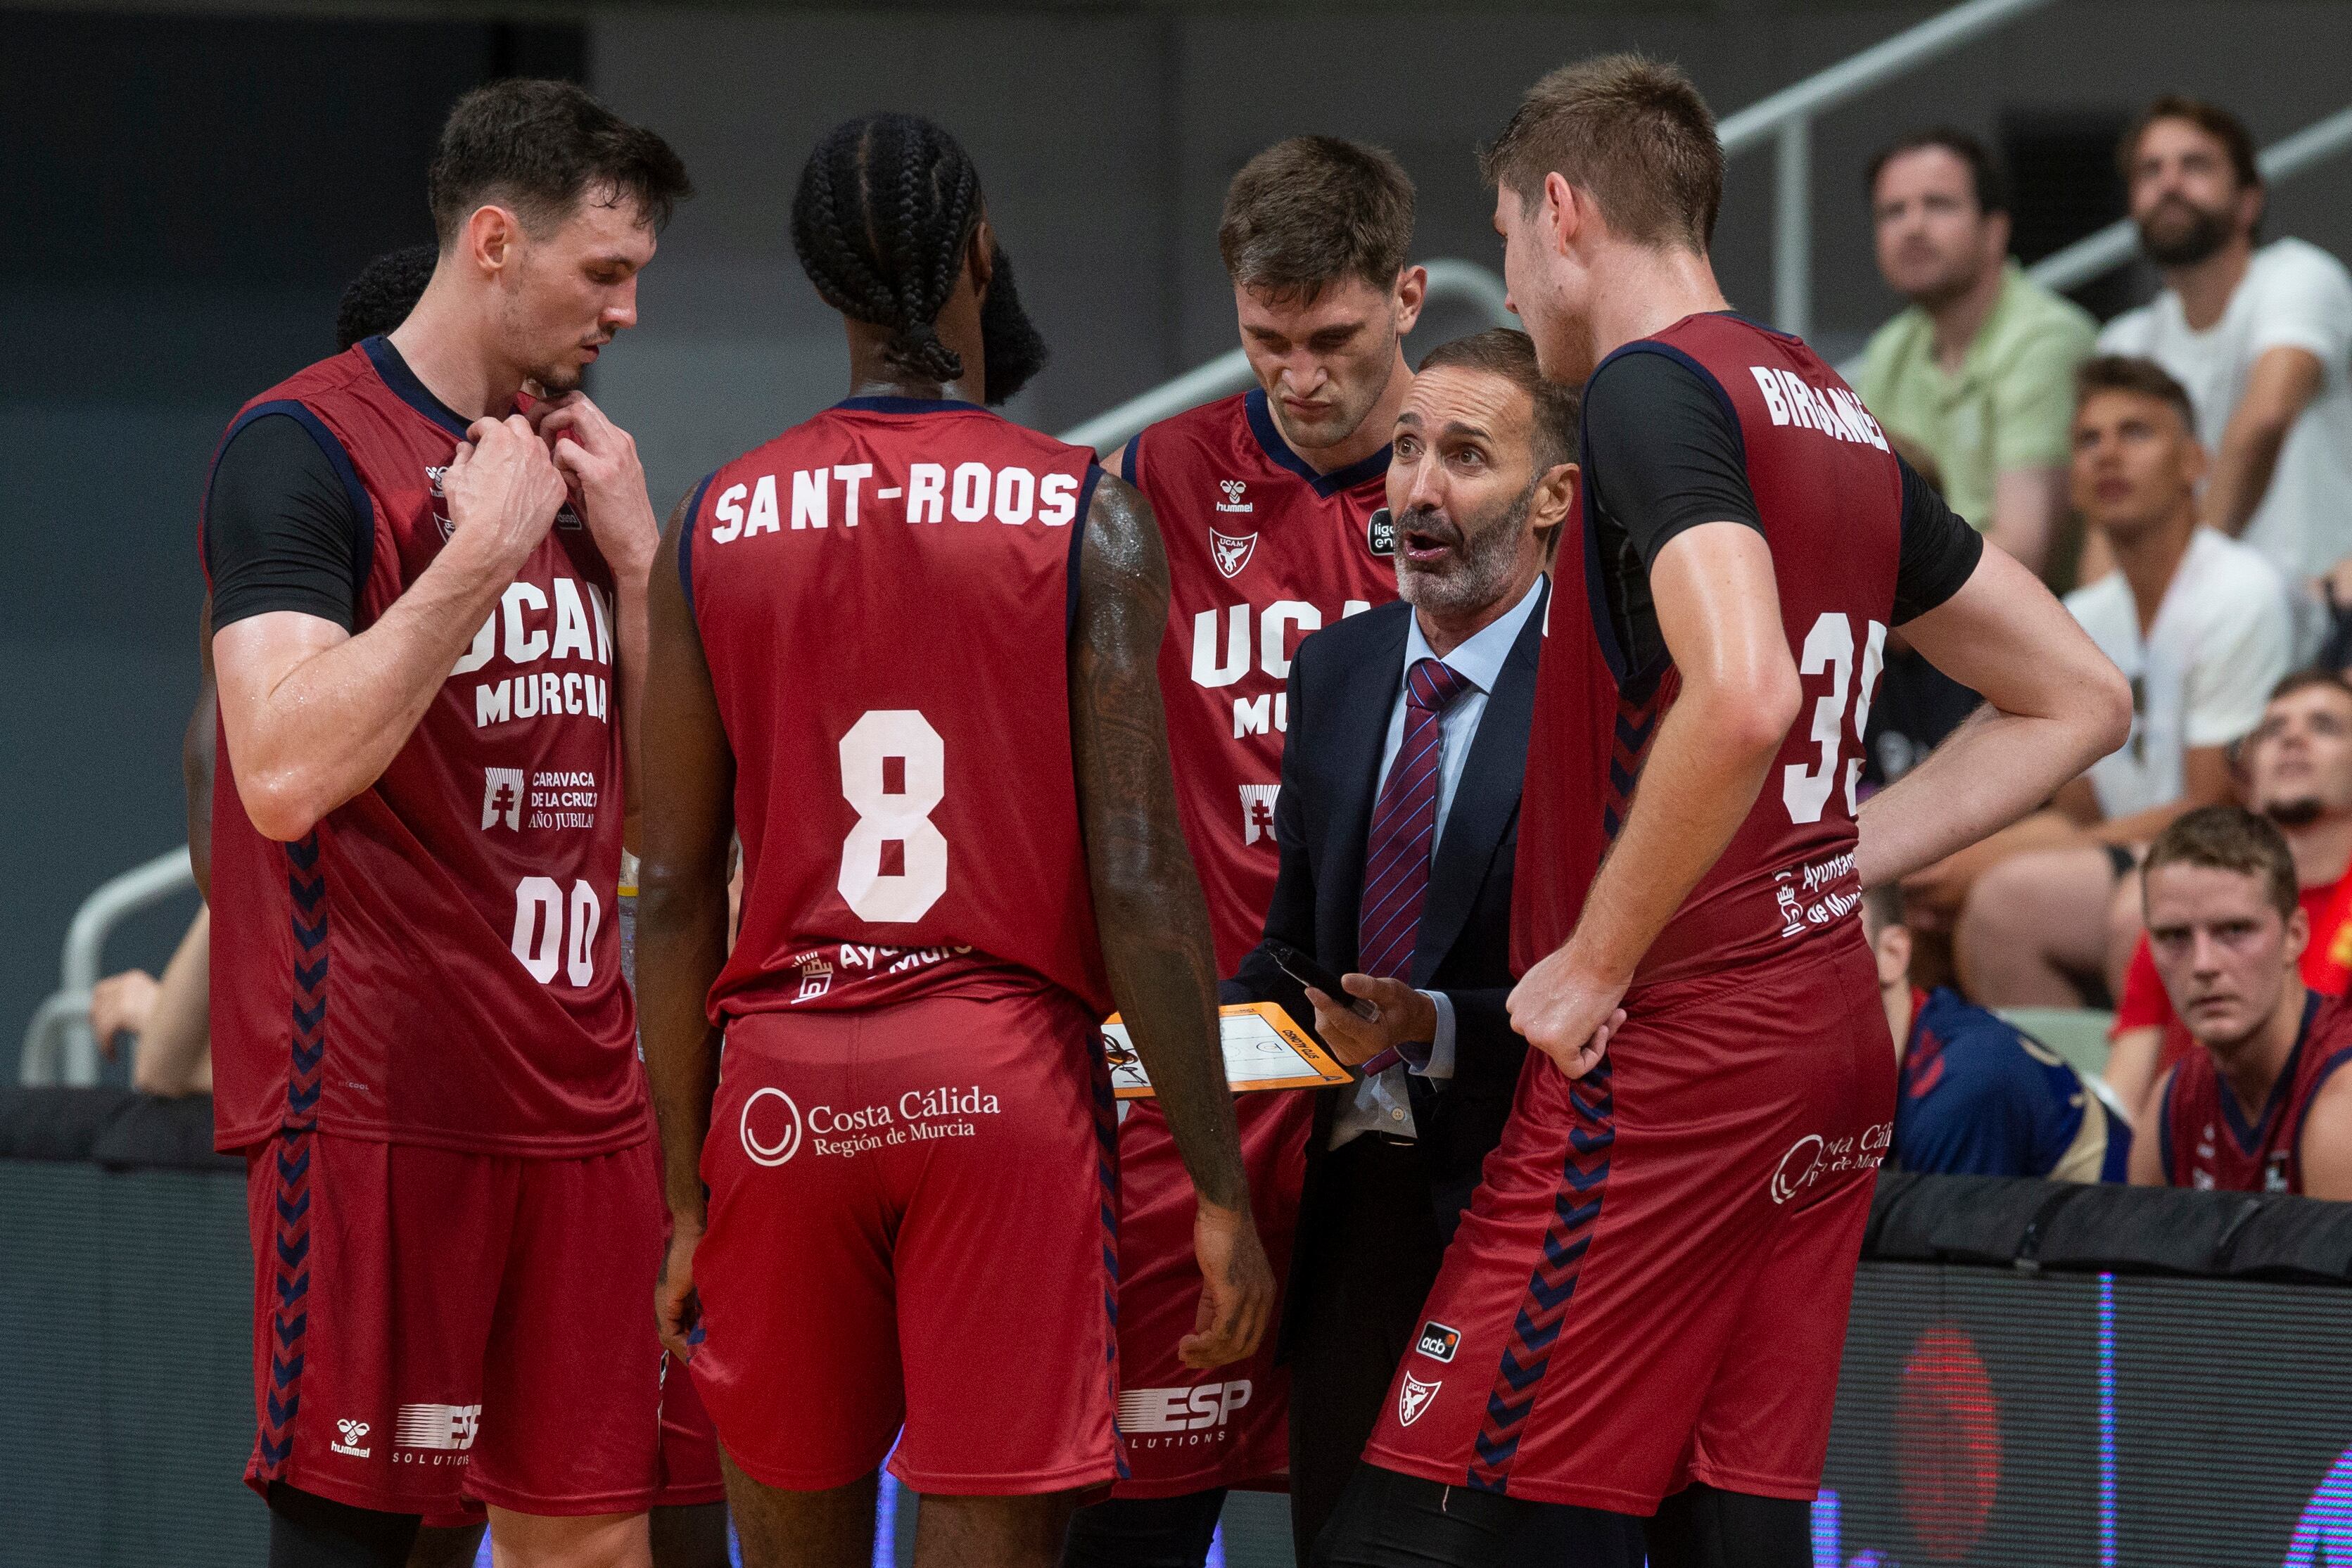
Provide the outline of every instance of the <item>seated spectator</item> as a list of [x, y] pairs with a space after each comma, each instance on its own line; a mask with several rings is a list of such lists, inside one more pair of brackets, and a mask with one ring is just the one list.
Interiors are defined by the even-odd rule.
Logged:
[[2198, 521], [2197, 486], [2206, 469], [2185, 392], [2151, 361], [2100, 356], [2082, 367], [2072, 474], [2075, 504], [2112, 543], [2116, 569], [2067, 596], [2066, 607], [2131, 682], [2136, 716], [2127, 744], [2062, 789], [2047, 810], [1915, 878], [1932, 895], [1967, 888], [1955, 935], [1955, 959], [1966, 991], [1983, 1006], [2084, 1006], [2113, 997], [2121, 981], [2131, 931], [2129, 879], [2138, 849], [2183, 811], [2232, 798], [2229, 747], [2256, 728], [2268, 694], [2290, 666], [2284, 587], [2258, 553]]
[[[2242, 748], [2244, 801], [2279, 828], [2294, 860], [2300, 904], [2313, 927], [2300, 967], [2306, 985], [2329, 996], [2344, 994], [2352, 968], [2352, 891], [2343, 879], [2352, 864], [2352, 686], [2333, 672], [2305, 671], [2286, 676], [2273, 691], [2261, 725]], [[2137, 935], [2119, 997], [2106, 1080], [2125, 1106], [2142, 1105], [2158, 1077], [2196, 1046], [2165, 995], [2146, 936]]]
[[2298, 902], [2294, 857], [2277, 826], [2241, 807], [2217, 805], [2179, 818], [2152, 845], [2143, 880], [2147, 924], [2154, 958], [2172, 1004], [2199, 1047], [2166, 1073], [2156, 1092], [2157, 1117], [2135, 1144], [2128, 1164], [2131, 1183], [2352, 1199], [2352, 1074], [2336, 1071], [2352, 1055], [2352, 1003], [2323, 998], [2305, 986], [2297, 969], [2310, 925]]
[[144, 1092], [168, 1097], [210, 1092], [212, 1079], [209, 1048], [209, 912], [200, 909], [159, 982], [142, 969], [126, 971], [101, 980], [91, 991], [90, 1026], [101, 1052], [112, 1060], [120, 1036], [133, 1037], [131, 1086]]
[[2234, 114], [2194, 99], [2168, 95], [2153, 102], [2123, 141], [2119, 160], [2144, 251], [2161, 268], [2166, 287], [2150, 305], [2116, 318], [2098, 339], [2101, 352], [2152, 358], [2187, 388], [2198, 434], [2212, 455], [2201, 519], [2259, 550], [2297, 591], [2300, 656], [2310, 654], [2321, 628], [2316, 600], [2302, 591], [2308, 580], [2337, 568], [2341, 601], [2352, 605], [2352, 276], [2335, 256], [2299, 239], [2284, 238], [2255, 247], [2267, 198], [2252, 137]]
[[1911, 937], [1904, 924], [1900, 890], [1888, 884], [1864, 895], [1863, 927], [1877, 964], [1880, 989], [1900, 1070], [1891, 1158], [1901, 1168], [1916, 1172], [2011, 1176], [2091, 1183], [2120, 1175], [2130, 1129], [2111, 1126], [2104, 1107], [2066, 1061], [1995, 1015], [1972, 1005], [1950, 989], [1920, 990], [1910, 981]]
[[2028, 279], [2009, 254], [2011, 233], [2005, 182], [1991, 154], [1976, 137], [1943, 127], [1907, 136], [1873, 160], [1867, 181], [1879, 268], [1888, 286], [1913, 302], [1871, 338], [1855, 389], [1889, 434], [1912, 440], [1932, 455], [1945, 498], [1955, 511], [2037, 574], [2048, 569], [2051, 540], [2065, 509], [2067, 453], [2075, 369], [2091, 353], [2096, 324], [2084, 309]]

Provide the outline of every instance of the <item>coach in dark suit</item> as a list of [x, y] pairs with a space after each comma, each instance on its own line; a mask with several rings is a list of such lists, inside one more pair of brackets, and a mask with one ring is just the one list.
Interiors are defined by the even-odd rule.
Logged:
[[[1299, 1561], [1333, 1510], [1375, 1423], [1453, 1231], [1508, 1113], [1526, 1047], [1508, 1023], [1508, 926], [1517, 822], [1546, 604], [1545, 549], [1575, 501], [1575, 398], [1541, 381], [1526, 336], [1497, 329], [1445, 344], [1424, 359], [1398, 419], [1387, 493], [1402, 601], [1339, 622], [1304, 641], [1288, 674], [1287, 729], [1275, 825], [1281, 863], [1262, 945], [1244, 960], [1225, 998], [1277, 1000], [1313, 1018], [1318, 1035], [1350, 1067], [1394, 1051], [1402, 1061], [1318, 1095], [1283, 1332], [1291, 1375], [1291, 1502]], [[1561, 1509], [1535, 1525], [1550, 1561], [1639, 1563], [1639, 1535], [1617, 1517]], [[1308, 952], [1380, 1014], [1370, 1022], [1289, 978], [1272, 958], [1272, 943]], [[1583, 1554], [1560, 1556], [1570, 1534]]]

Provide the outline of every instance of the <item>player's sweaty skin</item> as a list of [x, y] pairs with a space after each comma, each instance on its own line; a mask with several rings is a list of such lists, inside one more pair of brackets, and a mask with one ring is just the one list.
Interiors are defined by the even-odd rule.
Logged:
[[1095, 488], [1080, 551], [1077, 621], [1071, 672], [1072, 726], [1079, 807], [1101, 943], [1111, 988], [1199, 1196], [1194, 1237], [1204, 1281], [1195, 1331], [1179, 1345], [1185, 1364], [1206, 1368], [1238, 1359], [1255, 1348], [1272, 1308], [1273, 1278], [1252, 1220], [1233, 1106], [1216, 1043], [1215, 966], [1205, 905], [1178, 814], [1156, 664], [1170, 598], [1167, 564], [1151, 507], [1132, 486], [1107, 475]]

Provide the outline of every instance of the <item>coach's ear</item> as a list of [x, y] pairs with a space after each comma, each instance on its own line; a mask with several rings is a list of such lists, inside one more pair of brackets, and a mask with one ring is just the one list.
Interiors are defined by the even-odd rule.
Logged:
[[1580, 483], [1580, 465], [1575, 463], [1556, 465], [1539, 476], [1529, 509], [1531, 524], [1542, 543], [1547, 566], [1556, 554], [1564, 522], [1572, 515], [1578, 503]]

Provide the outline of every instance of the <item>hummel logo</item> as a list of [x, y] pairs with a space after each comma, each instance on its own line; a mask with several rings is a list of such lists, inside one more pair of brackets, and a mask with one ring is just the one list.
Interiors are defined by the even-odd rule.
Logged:
[[361, 1446], [361, 1441], [371, 1430], [370, 1424], [352, 1418], [341, 1418], [336, 1424], [341, 1436], [341, 1441], [331, 1441], [331, 1450], [336, 1453], [357, 1458], [367, 1458], [371, 1451], [368, 1447]]
[[1215, 504], [1215, 510], [1223, 513], [1242, 513], [1254, 511], [1254, 503], [1244, 502], [1242, 498], [1245, 489], [1245, 481], [1229, 479], [1219, 482], [1226, 499]]

